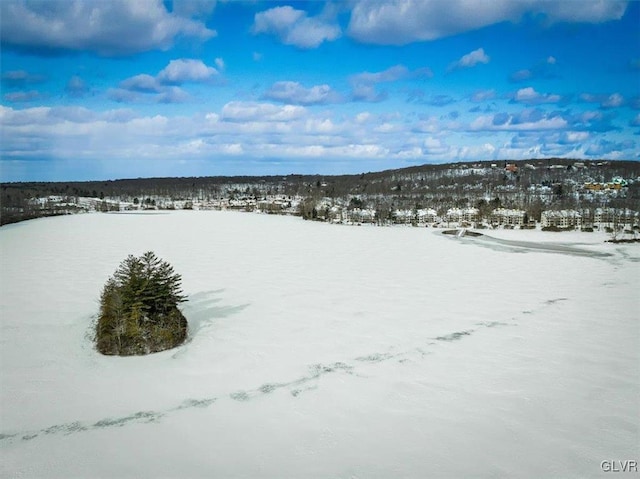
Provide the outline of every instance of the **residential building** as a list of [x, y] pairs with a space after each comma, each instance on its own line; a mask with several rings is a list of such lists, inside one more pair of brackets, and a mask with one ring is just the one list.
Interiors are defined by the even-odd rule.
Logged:
[[494, 210], [493, 210], [490, 216], [490, 221], [492, 225], [503, 225], [520, 226], [525, 223], [526, 212], [522, 210], [512, 209], [499, 208]]
[[578, 211], [572, 210], [562, 210], [558, 211], [554, 210], [547, 210], [542, 212], [541, 219], [542, 227], [554, 227], [566, 229], [571, 228], [579, 228], [582, 224], [582, 216]]

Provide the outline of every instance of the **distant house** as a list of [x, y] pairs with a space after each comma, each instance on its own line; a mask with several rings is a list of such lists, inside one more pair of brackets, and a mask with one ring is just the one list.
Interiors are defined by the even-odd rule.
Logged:
[[518, 166], [514, 163], [507, 163], [504, 170], [512, 173], [516, 173], [518, 170]]
[[562, 210], [558, 211], [554, 210], [547, 210], [542, 212], [541, 219], [542, 227], [554, 227], [566, 229], [573, 228], [579, 228], [582, 224], [582, 216], [580, 212], [573, 210]]
[[493, 210], [490, 216], [490, 221], [492, 225], [503, 225], [520, 226], [524, 224], [526, 215], [526, 212], [522, 210], [512, 209], [500, 208]]

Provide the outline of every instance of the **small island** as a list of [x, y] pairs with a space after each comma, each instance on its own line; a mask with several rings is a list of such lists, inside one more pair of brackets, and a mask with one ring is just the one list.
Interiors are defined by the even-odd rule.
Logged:
[[102, 354], [123, 356], [144, 355], [177, 347], [185, 341], [187, 334], [187, 320], [178, 308], [179, 303], [186, 301], [181, 288], [181, 276], [175, 272], [170, 264], [158, 258], [153, 252], [149, 251], [138, 257], [130, 255], [121, 263], [111, 278], [106, 282], [101, 295], [99, 316], [96, 327], [95, 339], [97, 350]]

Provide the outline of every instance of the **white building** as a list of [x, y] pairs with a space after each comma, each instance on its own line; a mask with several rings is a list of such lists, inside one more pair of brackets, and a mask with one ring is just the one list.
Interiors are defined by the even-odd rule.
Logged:
[[372, 209], [363, 209], [355, 208], [355, 209], [347, 211], [347, 220], [354, 223], [371, 223], [375, 222], [376, 216], [376, 211]]
[[437, 214], [436, 210], [429, 208], [425, 209], [418, 209], [416, 212], [417, 219], [417, 223], [421, 225], [435, 223], [437, 220]]
[[640, 216], [638, 212], [627, 209], [603, 208], [597, 208], [594, 212], [594, 225], [601, 227], [607, 226], [611, 227], [615, 224], [632, 226], [640, 224]]
[[462, 209], [458, 208], [453, 208], [448, 210], [446, 214], [446, 218], [447, 222], [451, 222], [458, 223], [466, 222], [470, 223], [477, 222], [479, 213], [479, 210], [476, 208], [466, 208]]
[[542, 211], [541, 218], [542, 227], [554, 227], [566, 229], [569, 228], [579, 228], [582, 224], [582, 216], [578, 211], [572, 210], [561, 210], [559, 211], [551, 210]]
[[492, 225], [505, 225], [520, 226], [524, 224], [526, 215], [525, 211], [516, 209], [511, 209], [499, 208], [492, 211], [490, 219]]

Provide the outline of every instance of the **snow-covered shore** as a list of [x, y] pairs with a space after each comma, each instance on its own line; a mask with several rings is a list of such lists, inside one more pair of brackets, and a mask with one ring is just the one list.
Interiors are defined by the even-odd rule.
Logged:
[[[0, 228], [0, 292], [1, 476], [8, 477], [591, 477], [602, 473], [600, 461], [636, 459], [640, 433], [640, 327], [638, 291], [640, 256], [639, 245], [612, 245], [602, 233], [501, 230], [482, 231], [500, 240], [551, 243], [599, 254], [590, 256], [448, 237], [431, 228], [347, 228], [286, 217], [211, 211], [180, 211], [151, 215], [123, 214], [69, 216], [31, 221]], [[91, 347], [90, 328], [102, 284], [127, 254], [153, 250], [182, 274], [189, 301], [182, 309], [190, 323], [190, 342], [175, 350], [137, 358], [102, 357]]]

